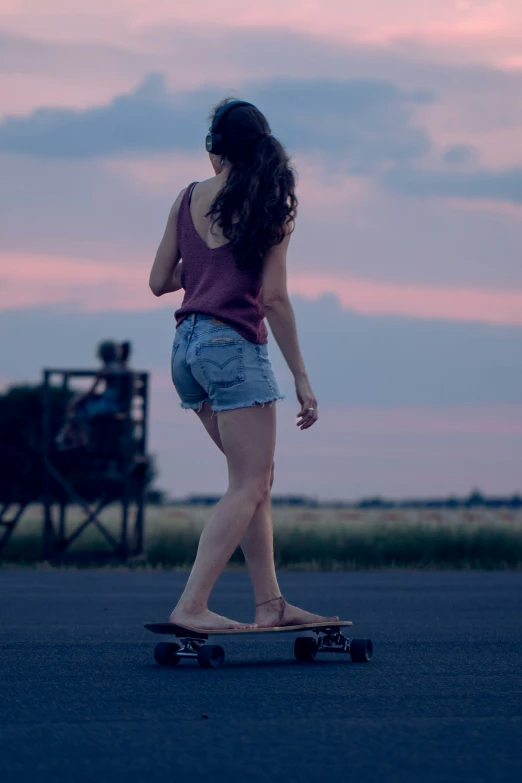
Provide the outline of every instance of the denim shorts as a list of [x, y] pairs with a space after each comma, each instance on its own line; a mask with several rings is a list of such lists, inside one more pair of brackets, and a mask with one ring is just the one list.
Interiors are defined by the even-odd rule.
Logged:
[[286, 398], [280, 392], [268, 354], [267, 344], [258, 344], [244, 338], [231, 326], [219, 321], [209, 314], [191, 313], [177, 327], [172, 350], [171, 361], [172, 380], [180, 398], [182, 409], [199, 411], [205, 401], [210, 402], [212, 411], [216, 412], [260, 404], [272, 403]]

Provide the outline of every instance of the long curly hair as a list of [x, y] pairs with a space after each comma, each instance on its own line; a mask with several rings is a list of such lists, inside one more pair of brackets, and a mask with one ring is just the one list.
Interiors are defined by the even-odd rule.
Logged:
[[[222, 158], [232, 165], [225, 183], [215, 198], [206, 216], [211, 218], [212, 225], [218, 223], [225, 238], [229, 240], [237, 267], [242, 270], [259, 269], [269, 249], [283, 240], [288, 228], [293, 229], [293, 223], [287, 227], [288, 222], [295, 220], [298, 202], [295, 193], [296, 173], [283, 146], [271, 133], [269, 124], [263, 114], [255, 106], [241, 105], [228, 111], [220, 123], [218, 130], [222, 137]], [[224, 98], [212, 110], [208, 119], [212, 123], [220, 108], [235, 98]]]

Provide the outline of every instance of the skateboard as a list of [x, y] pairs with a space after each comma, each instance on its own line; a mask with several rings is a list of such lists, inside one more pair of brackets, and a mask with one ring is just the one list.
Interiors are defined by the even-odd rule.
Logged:
[[318, 652], [348, 653], [353, 662], [370, 662], [374, 648], [370, 639], [350, 639], [344, 636], [341, 629], [352, 625], [351, 621], [339, 621], [334, 624], [326, 623], [247, 629], [205, 630], [187, 627], [168, 622], [152, 623], [145, 623], [145, 628], [157, 634], [168, 634], [176, 637], [178, 642], [160, 642], [154, 648], [154, 658], [157, 663], [164, 666], [176, 666], [183, 658], [196, 660], [202, 668], [215, 668], [221, 666], [225, 659], [225, 651], [220, 645], [206, 644], [209, 636], [239, 636], [266, 633], [298, 633], [306, 631], [316, 634], [317, 638], [310, 636], [297, 636], [294, 643], [294, 655], [297, 660], [303, 662], [313, 662]]

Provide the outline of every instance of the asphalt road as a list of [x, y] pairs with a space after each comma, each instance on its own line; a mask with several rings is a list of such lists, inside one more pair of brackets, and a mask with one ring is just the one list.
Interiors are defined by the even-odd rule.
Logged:
[[[345, 656], [325, 655], [311, 665], [294, 661], [292, 635], [221, 639], [228, 659], [221, 669], [207, 670], [187, 660], [173, 668], [160, 667], [153, 662], [153, 646], [160, 638], [144, 630], [142, 622], [166, 619], [187, 575], [181, 573], [62, 570], [58, 571], [0, 570], [0, 779], [5, 783], [84, 781], [222, 781], [368, 781], [501, 783], [522, 780], [522, 573], [289, 573], [280, 575], [285, 597], [318, 612], [336, 613], [355, 622], [352, 636], [372, 638], [376, 647], [371, 664], [354, 664]], [[243, 620], [250, 619], [252, 598], [247, 574], [231, 573], [222, 576], [215, 590], [212, 608]]]

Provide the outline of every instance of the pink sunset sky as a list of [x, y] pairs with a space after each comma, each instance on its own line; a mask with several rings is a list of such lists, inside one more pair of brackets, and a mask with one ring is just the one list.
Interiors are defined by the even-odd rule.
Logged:
[[[108, 313], [156, 313], [157, 318], [180, 305], [181, 294], [155, 299], [147, 288], [148, 273], [172, 203], [181, 187], [212, 175], [203, 144], [210, 105], [228, 93], [253, 101], [266, 113], [273, 130], [289, 150], [298, 173], [299, 216], [288, 259], [288, 288], [296, 301], [315, 303], [321, 339], [337, 363], [343, 359], [326, 324], [329, 296], [335, 296], [341, 309], [375, 325], [383, 318], [403, 318], [413, 331], [424, 322], [440, 330], [440, 374], [450, 380], [455, 365], [444, 365], [444, 344], [454, 344], [453, 331], [491, 328], [492, 340], [522, 340], [522, 10], [519, 0], [366, 0], [294, 0], [260, 3], [165, 0], [93, 0], [89, 2], [0, 0], [0, 168], [0, 281], [0, 308], [10, 329], [18, 313], [40, 314], [42, 335], [52, 310], [80, 312], [90, 319], [93, 343], [99, 338], [96, 323]], [[476, 484], [492, 492], [518, 491], [522, 481], [508, 465], [522, 457], [519, 444], [522, 400], [513, 389], [522, 376], [514, 353], [512, 367], [495, 365], [495, 350], [484, 356], [483, 374], [496, 379], [489, 392], [413, 398], [406, 393], [375, 402], [376, 409], [350, 398], [350, 369], [346, 365], [346, 404], [329, 391], [327, 376], [316, 378], [316, 395], [324, 401], [323, 429], [308, 438], [306, 449], [291, 425], [281, 425], [281, 454], [293, 454], [279, 480], [278, 492], [308, 491], [307, 469], [324, 452], [317, 469], [316, 494], [325, 496], [379, 492], [398, 495], [470, 491]], [[147, 352], [135, 356], [136, 363], [151, 369], [157, 402], [153, 417], [151, 449], [159, 454], [164, 484], [178, 493], [220, 489], [224, 476], [211, 477], [203, 490], [188, 466], [178, 467], [163, 423], [171, 418], [172, 433], [197, 425], [183, 417], [164, 380], [169, 367], [147, 363]], [[42, 346], [41, 361], [14, 362], [17, 340], [3, 340], [2, 384], [37, 378], [42, 364], [67, 356], [66, 334], [61, 345]], [[288, 395], [279, 414], [293, 419], [297, 408], [277, 346], [270, 336], [272, 356]], [[348, 490], [338, 466], [344, 458], [354, 473]], [[341, 344], [350, 337], [350, 320], [334, 338]], [[389, 449], [405, 458], [390, 470]], [[364, 460], [356, 460], [350, 440], [351, 432]]]

